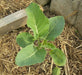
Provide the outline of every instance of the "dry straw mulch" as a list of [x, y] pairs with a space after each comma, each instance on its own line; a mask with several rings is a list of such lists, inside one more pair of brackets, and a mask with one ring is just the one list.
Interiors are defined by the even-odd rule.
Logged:
[[75, 28], [69, 25], [66, 25], [66, 26], [62, 34], [57, 38], [58, 40], [57, 42], [56, 40], [58, 47], [59, 47], [63, 50], [66, 55], [67, 59], [67, 62], [64, 68], [65, 68], [65, 71], [67, 75], [81, 75], [82, 73], [82, 41], [80, 36], [76, 36], [76, 34], [77, 32]]
[[[31, 66], [17, 67], [19, 66], [15, 65], [15, 56], [16, 56], [20, 49], [21, 48], [17, 45], [16, 41], [16, 37], [20, 32], [24, 32], [26, 31], [30, 33], [30, 29], [28, 27], [24, 26], [20, 28], [11, 32], [0, 37], [0, 75], [51, 75], [53, 66], [54, 66], [52, 60], [48, 54], [47, 55], [44, 62], [40, 64], [38, 64]], [[66, 64], [63, 69], [63, 67], [61, 67], [62, 71], [61, 75], [81, 75], [82, 73], [81, 74], [82, 66], [82, 39], [79, 35], [79, 34], [76, 29], [72, 26], [68, 24], [67, 23], [62, 34], [56, 39], [52, 43], [58, 47], [59, 48], [63, 50], [66, 55], [67, 59], [67, 63]], [[0, 0], [0, 18], [1, 18], [12, 13], [22, 9], [23, 8], [27, 7], [31, 1], [32, 0]], [[56, 15], [49, 12], [49, 7], [45, 6], [44, 8], [44, 12], [47, 17], [50, 17]]]
[[0, 0], [0, 18], [2, 18], [10, 14], [22, 9], [26, 8], [33, 0]]
[[[52, 67], [54, 66], [52, 60], [49, 55], [47, 55], [44, 62], [40, 64], [35, 64], [37, 65], [31, 66], [19, 67], [15, 65], [15, 57], [19, 51], [20, 49], [21, 48], [17, 45], [16, 41], [16, 37], [18, 33], [28, 31], [30, 32], [29, 28], [25, 26], [18, 29], [19, 30], [14, 30], [14, 31], [4, 35], [4, 36], [1, 37], [0, 42], [0, 74], [3, 75], [33, 75], [31, 74], [36, 75], [51, 75], [52, 71]], [[81, 75], [82, 63], [81, 65], [82, 58], [81, 60], [82, 56], [82, 40], [79, 39], [75, 34], [76, 34], [75, 31], [76, 31], [75, 28], [72, 27], [68, 25], [67, 24], [62, 34], [53, 42], [52, 43], [56, 45], [56, 46], [64, 51], [66, 55], [67, 59], [67, 63], [64, 68], [64, 70], [62, 70], [62, 74], [60, 75], [63, 75], [67, 73], [67, 75]], [[63, 69], [62, 66], [61, 69]]]
[[37, 64], [33, 66], [29, 66], [19, 67], [16, 65], [15, 64], [15, 58], [20, 49], [21, 48], [17, 45], [16, 41], [16, 37], [18, 33], [27, 31], [30, 32], [29, 28], [25, 26], [20, 28], [19, 29], [9, 33], [10, 34], [7, 34], [3, 36], [2, 37], [0, 40], [0, 74], [3, 75], [51, 75], [52, 68], [51, 65], [51, 59], [49, 55], [47, 55], [44, 62], [40, 64]]

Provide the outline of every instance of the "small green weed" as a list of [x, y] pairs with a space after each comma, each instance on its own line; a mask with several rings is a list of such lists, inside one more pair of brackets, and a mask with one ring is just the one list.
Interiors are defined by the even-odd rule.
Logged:
[[[52, 57], [53, 61], [57, 67], [55, 67], [53, 70], [53, 75], [59, 75], [60, 73], [60, 68], [58, 68], [58, 66], [64, 66], [66, 62], [66, 58], [64, 53], [59, 49], [54, 46], [54, 45], [49, 42], [50, 41], [54, 41], [55, 38], [60, 35], [64, 28], [65, 22], [63, 17], [61, 16], [56, 16], [48, 19], [43, 13], [40, 9], [40, 7], [35, 3], [31, 3], [26, 9], [27, 17], [28, 15], [27, 23], [28, 27], [30, 27], [33, 31], [34, 36], [33, 34], [33, 36], [27, 32], [23, 32], [18, 35], [16, 39], [17, 42], [19, 46], [23, 47], [22, 48], [19, 52], [16, 57], [15, 62], [18, 66], [25, 66], [32, 65], [43, 62], [45, 58], [46, 54], [46, 52], [45, 48], [51, 49], [50, 50], [49, 52], [51, 57]], [[36, 46], [35, 41], [37, 41], [37, 45]]]

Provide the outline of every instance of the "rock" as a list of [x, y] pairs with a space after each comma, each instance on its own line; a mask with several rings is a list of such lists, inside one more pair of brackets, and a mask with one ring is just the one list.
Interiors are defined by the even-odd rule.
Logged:
[[50, 0], [35, 0], [36, 2], [43, 6], [47, 4]]
[[[65, 17], [71, 14], [75, 11], [75, 9], [73, 9], [73, 4], [74, 2], [72, 0], [51, 0], [51, 6], [50, 6], [50, 10], [51, 12], [56, 12], [57, 14], [59, 14]], [[67, 20], [70, 24], [74, 24], [74, 21], [75, 21], [76, 16], [68, 17], [68, 18], [66, 18]], [[78, 3], [77, 4], [75, 4], [76, 6], [74, 6], [75, 8], [77, 7]], [[75, 2], [76, 3], [76, 2]]]
[[79, 12], [78, 12], [76, 20], [76, 24], [75, 25], [82, 37], [82, 0], [79, 7]]
[[82, 1], [80, 0], [72, 0], [72, 9], [74, 10], [78, 9], [79, 3]]
[[[67, 22], [70, 24], [77, 26], [78, 30], [79, 29], [81, 30], [79, 31], [81, 34], [82, 36], [82, 30], [81, 32], [82, 28], [82, 0], [51, 0], [50, 10], [51, 12], [55, 12], [56, 14], [64, 16]], [[78, 9], [79, 9], [79, 10], [78, 11]]]

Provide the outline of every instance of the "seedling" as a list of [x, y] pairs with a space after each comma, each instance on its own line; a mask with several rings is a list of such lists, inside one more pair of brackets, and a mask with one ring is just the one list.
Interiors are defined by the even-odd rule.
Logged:
[[[27, 17], [28, 15], [27, 23], [28, 27], [30, 27], [32, 29], [33, 33], [33, 35], [32, 35], [27, 32], [23, 32], [18, 35], [16, 39], [17, 42], [19, 46], [23, 47], [22, 48], [19, 52], [16, 57], [15, 62], [18, 66], [27, 66], [32, 65], [43, 62], [45, 58], [46, 54], [46, 50], [45, 49], [47, 48], [51, 51], [49, 51], [51, 58], [52, 56], [53, 62], [54, 62], [56, 66], [53, 70], [53, 72], [54, 70], [53, 75], [59, 75], [60, 73], [60, 68], [59, 70], [58, 66], [64, 66], [66, 62], [66, 58], [64, 54], [61, 50], [57, 48], [51, 43], [50, 42], [50, 41], [54, 41], [55, 37], [56, 39], [58, 35], [59, 36], [64, 28], [65, 22], [63, 17], [61, 16], [56, 16], [48, 19], [43, 13], [40, 9], [39, 5], [38, 5], [35, 3], [31, 3], [26, 9]], [[36, 43], [38, 44], [35, 44]]]

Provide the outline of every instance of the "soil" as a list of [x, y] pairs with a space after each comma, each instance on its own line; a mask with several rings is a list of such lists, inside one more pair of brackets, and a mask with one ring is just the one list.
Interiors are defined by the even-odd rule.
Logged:
[[[23, 26], [18, 29], [12, 31], [7, 34], [4, 34], [4, 35], [0, 37], [0, 75], [51, 75], [52, 73], [52, 68], [56, 65], [54, 65], [52, 60], [50, 56], [49, 55], [48, 53], [47, 55], [44, 62], [42, 63], [30, 66], [18, 67], [20, 66], [15, 65], [15, 58], [17, 54], [20, 50], [21, 49], [16, 42], [16, 37], [19, 33], [23, 32], [27, 32], [31, 33], [30, 27], [29, 29], [27, 26], [28, 25]], [[57, 46], [55, 47], [62, 49], [62, 50], [65, 54], [67, 58], [67, 62], [65, 66], [64, 67], [60, 67], [62, 71], [61, 74], [62, 75], [81, 75], [82, 73], [82, 61], [81, 63], [82, 59], [82, 36], [81, 38], [76, 28], [71, 25], [70, 25], [66, 23], [65, 27], [61, 35], [52, 42], [52, 43]], [[31, 1], [32, 0], [11, 0], [13, 1], [9, 0], [0, 0], [0, 18], [1, 18], [17, 11], [27, 7]], [[49, 5], [47, 5], [43, 7], [44, 9], [44, 13], [48, 18], [52, 17], [56, 15], [55, 13], [51, 13], [49, 10]]]

